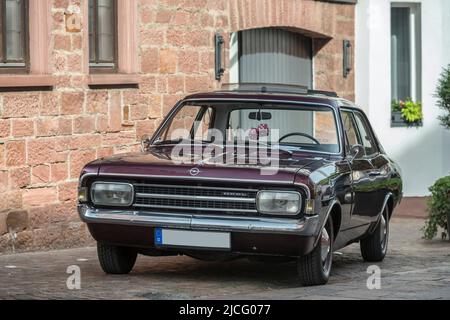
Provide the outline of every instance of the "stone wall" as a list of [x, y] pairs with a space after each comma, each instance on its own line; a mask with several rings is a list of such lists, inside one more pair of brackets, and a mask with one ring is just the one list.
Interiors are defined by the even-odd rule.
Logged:
[[[82, 166], [88, 162], [102, 156], [139, 150], [139, 137], [146, 133], [152, 133], [174, 103], [188, 93], [211, 90], [221, 86], [214, 78], [214, 33], [221, 32], [228, 44], [230, 32], [259, 27], [282, 27], [291, 29], [314, 37], [314, 80], [316, 89], [337, 90], [342, 96], [354, 99], [354, 79], [353, 72], [345, 79], [342, 75], [342, 39], [354, 40], [354, 6], [309, 0], [158, 0], [138, 0], [139, 51], [139, 88], [116, 88], [90, 89], [87, 80], [83, 32], [67, 32], [65, 21], [67, 8], [82, 5], [84, 0], [52, 0], [51, 53], [49, 61], [51, 73], [57, 83], [52, 90], [40, 91], [0, 92], [0, 253], [81, 246], [93, 243], [84, 224], [80, 223], [76, 210], [76, 195], [77, 179]], [[228, 82], [227, 67], [222, 82]], [[86, 19], [81, 17], [83, 27]]]

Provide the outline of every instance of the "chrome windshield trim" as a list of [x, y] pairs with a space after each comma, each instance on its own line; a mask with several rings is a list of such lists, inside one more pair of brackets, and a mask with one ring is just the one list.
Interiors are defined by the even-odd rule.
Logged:
[[213, 101], [224, 101], [247, 102], [281, 103], [294, 105], [319, 106], [327, 107], [331, 109], [334, 115], [335, 123], [338, 137], [339, 145], [339, 152], [335, 153], [323, 151], [303, 150], [298, 151], [309, 153], [319, 154], [334, 155], [344, 155], [344, 149], [345, 144], [344, 137], [340, 122], [340, 118], [338, 114], [338, 110], [332, 105], [327, 103], [294, 101], [290, 100], [270, 99], [244, 98], [191, 98], [178, 101], [164, 119], [160, 125], [155, 132], [150, 140], [150, 144], [153, 145], [156, 138], [161, 132], [168, 122], [171, 121], [172, 115], [177, 112], [179, 108], [183, 106], [185, 102], [193, 102], [200, 101], [198, 102]]
[[167, 199], [186, 200], [212, 201], [217, 202], [223, 201], [234, 202], [238, 202], [255, 203], [255, 198], [249, 198], [227, 197], [220, 197], [185, 195], [164, 194], [152, 193], [136, 193], [136, 197], [147, 198]]

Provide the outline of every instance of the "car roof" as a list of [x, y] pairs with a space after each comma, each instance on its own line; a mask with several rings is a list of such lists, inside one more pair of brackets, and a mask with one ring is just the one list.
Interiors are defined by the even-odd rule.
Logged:
[[282, 86], [275, 86], [272, 88], [263, 85], [259, 87], [252, 86], [250, 89], [228, 89], [209, 92], [205, 92], [192, 94], [185, 97], [184, 100], [245, 100], [268, 101], [293, 102], [300, 103], [323, 104], [337, 108], [344, 107], [357, 108], [351, 101], [338, 97], [336, 93], [332, 92], [311, 90], [306, 89], [303, 87], [298, 87], [302, 90], [297, 91], [290, 86], [287, 87], [288, 90], [284, 90]]

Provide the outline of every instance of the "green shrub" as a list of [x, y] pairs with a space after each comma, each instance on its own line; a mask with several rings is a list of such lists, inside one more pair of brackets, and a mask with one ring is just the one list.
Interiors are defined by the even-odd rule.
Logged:
[[425, 239], [431, 239], [436, 236], [439, 227], [443, 228], [442, 238], [445, 238], [448, 234], [447, 214], [450, 213], [450, 175], [437, 180], [433, 186], [429, 188], [432, 194], [431, 198], [428, 203], [428, 210], [430, 214], [428, 219], [425, 224], [425, 226], [423, 229]]
[[438, 82], [438, 85], [436, 91], [436, 96], [438, 99], [438, 106], [444, 110], [444, 115], [440, 116], [439, 119], [441, 123], [445, 128], [450, 129], [450, 64], [448, 67], [444, 69]]

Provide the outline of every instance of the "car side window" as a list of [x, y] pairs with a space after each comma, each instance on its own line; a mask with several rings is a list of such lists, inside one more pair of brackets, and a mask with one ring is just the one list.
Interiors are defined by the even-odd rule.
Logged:
[[355, 118], [360, 135], [362, 141], [362, 145], [363, 145], [365, 149], [366, 155], [372, 155], [378, 152], [375, 142], [375, 141], [371, 133], [371, 131], [366, 120], [362, 115], [361, 113], [357, 112], [355, 112]]
[[351, 111], [342, 111], [341, 113], [344, 129], [346, 133], [347, 141], [349, 145], [349, 149], [352, 145], [361, 144], [361, 140], [360, 142], [359, 139], [358, 135], [354, 118]]

